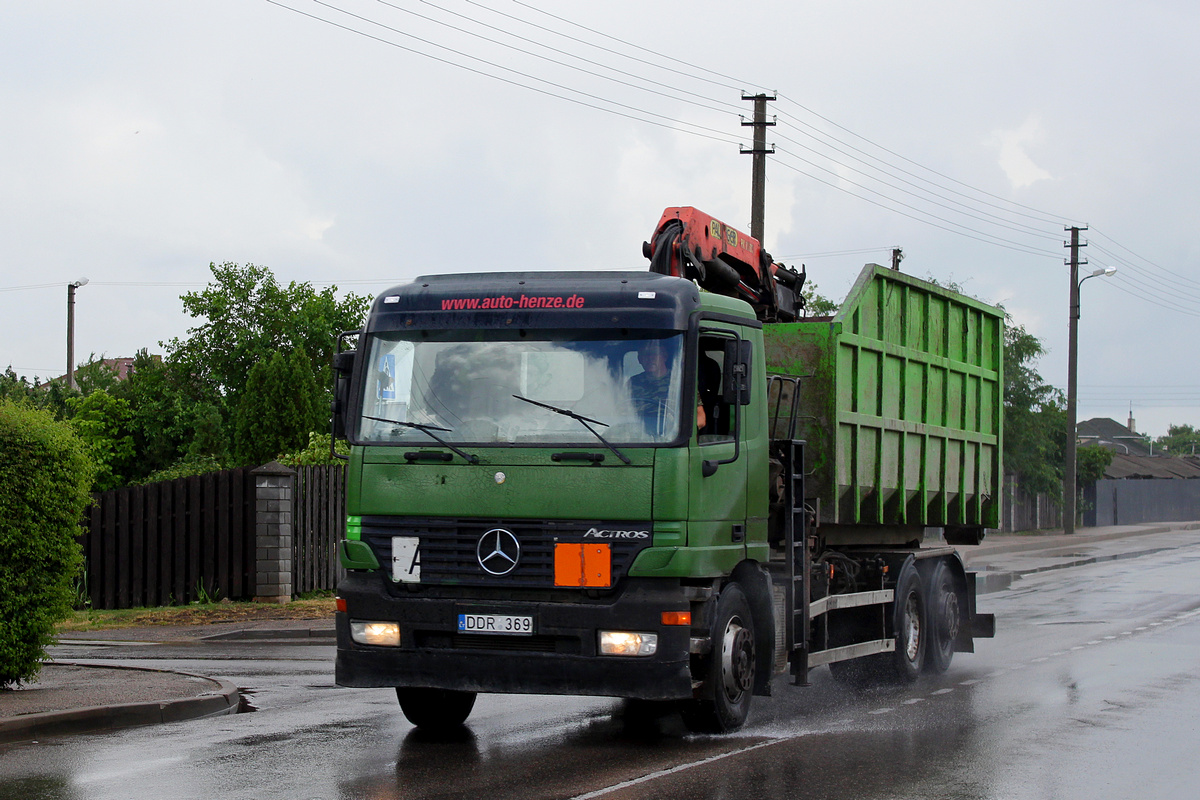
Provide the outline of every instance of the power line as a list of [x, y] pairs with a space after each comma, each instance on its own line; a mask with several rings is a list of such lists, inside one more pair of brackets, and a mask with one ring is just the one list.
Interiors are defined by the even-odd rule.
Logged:
[[[874, 170], [917, 190], [947, 201], [963, 208], [963, 204], [953, 198], [896, 175], [886, 169], [874, 166], [851, 154], [833, 145], [823, 142], [809, 134], [805, 134], [822, 145], [863, 164], [868, 168]], [[979, 214], [962, 212], [981, 220], [992, 219], [994, 224], [1034, 236], [1051, 240], [1058, 240], [1058, 235], [1023, 223], [1017, 223], [1008, 218], [986, 211], [980, 210]], [[826, 158], [838, 165], [914, 197], [922, 197], [917, 193], [869, 175], [861, 169], [820, 152], [781, 133], [779, 137], [812, 153]], [[944, 188], [917, 176], [911, 172], [887, 165], [893, 169], [939, 189]], [[964, 198], [971, 199], [966, 194], [950, 189], [943, 190]], [[944, 208], [955, 208], [943, 203], [927, 200]], [[1001, 207], [995, 204], [983, 202], [984, 206], [1000, 209]], [[982, 201], [973, 200], [974, 204]]]
[[797, 261], [805, 259], [809, 259], [866, 254], [878, 252], [886, 252], [891, 251], [894, 247], [876, 247], [872, 248], [864, 248], [803, 254], [784, 255], [779, 257], [782, 261]]
[[[1001, 239], [990, 234], [975, 230], [961, 224], [930, 213], [904, 202], [890, 198], [877, 191], [840, 177], [841, 180], [910, 210], [916, 213], [909, 213], [889, 206], [884, 203], [859, 194], [835, 183], [830, 182], [776, 158], [775, 162], [786, 168], [850, 195], [890, 211], [942, 230], [994, 245], [1031, 255], [1058, 258], [1057, 254], [1036, 250], [1017, 242]], [[807, 160], [797, 157], [801, 161]]]
[[[1180, 279], [1185, 282], [1194, 286], [1200, 287], [1200, 283], [1190, 278], [1163, 267], [1131, 250], [1097, 229], [1093, 226], [1091, 230], [1092, 237], [1099, 236], [1109, 241], [1116, 247], [1128, 253], [1133, 257], [1140, 260], [1154, 268], [1167, 273]], [[1098, 245], [1093, 245], [1098, 249], [1103, 249]]]
[[[843, 126], [790, 98], [780, 94], [779, 99], [790, 103], [815, 117], [896, 158], [973, 192], [995, 199], [1005, 204], [1037, 215], [1034, 219], [1047, 224], [1069, 224], [1061, 217], [1007, 199], [965, 183], [921, 164], [867, 138]], [[781, 109], [781, 115], [789, 118], [803, 125], [807, 124], [795, 116]], [[859, 151], [874, 159], [863, 151]]]
[[[646, 111], [567, 87], [490, 62], [420, 38], [391, 27], [339, 9], [333, 9], [426, 44], [519, 76], [604, 103], [671, 121], [661, 122], [586, 101], [527, 84], [415, 49], [404, 45], [289, 6], [277, 0], [264, 0], [270, 4], [325, 24], [437, 62], [548, 96], [633, 120], [730, 144], [739, 144], [740, 140], [723, 132], [690, 123], [675, 121], [664, 115]], [[686, 130], [678, 126], [686, 126], [698, 130]], [[312, 0], [322, 5], [319, 0]]]
[[0, 288], [0, 292], [6, 292], [41, 289], [46, 288], [65, 287], [69, 283], [65, 280], [60, 282], [31, 285], [8, 287]]
[[[722, 83], [660, 65], [580, 40], [524, 20], [519, 20], [548, 32], [571, 39], [644, 64], [698, 80], [702, 80], [729, 90], [739, 91], [744, 90], [746, 86], [762, 86], [752, 81], [744, 81], [664, 54], [658, 51], [638, 45], [556, 15], [519, 0], [513, 0], [516, 4], [574, 27], [645, 53], [652, 54], [661, 59], [707, 73], [738, 85]], [[473, 5], [487, 8], [472, 0], [465, 0]], [[499, 11], [488, 8], [495, 13], [510, 16]]]
[[[836, 164], [897, 191], [930, 204], [977, 220], [982, 222], [1011, 230], [1016, 232], [1039, 237], [1054, 241], [1060, 239], [1057, 235], [1039, 231], [1028, 226], [1016, 226], [1002, 220], [999, 216], [985, 212], [981, 215], [964, 209], [960, 204], [952, 205], [928, 198], [910, 190], [868, 175], [861, 170], [836, 160], [830, 159]], [[782, 149], [781, 152], [838, 177], [842, 180], [847, 180], [834, 171]], [[813, 152], [805, 146], [786, 136], [782, 136], [783, 139]], [[853, 183], [862, 188], [868, 188], [861, 184]]]
[[[794, 123], [792, 129], [821, 146], [905, 185], [897, 185], [784, 135], [785, 141], [896, 192], [976, 221], [1037, 238], [1058, 238], [1014, 218], [1024, 218], [1040, 224], [1063, 224], [1062, 218], [972, 186], [919, 163], [831, 120], [794, 100], [780, 97], [799, 110], [891, 157], [882, 157], [825, 131], [785, 109], [780, 113]], [[408, 32], [321, 0], [312, 0], [320, 6], [482, 66], [476, 67], [396, 42], [274, 0], [266, 0], [280, 8], [434, 61], [525, 89], [632, 120], [725, 143], [741, 143], [741, 139], [721, 130], [681, 120], [518, 70]], [[718, 113], [737, 106], [583, 56], [470, 17], [430, 1], [424, 4], [454, 17], [589, 65], [591, 69], [552, 58], [399, 6], [386, 0], [377, 0], [382, 5], [530, 57], [600, 79]], [[987, 232], [901, 200], [897, 196], [848, 179], [822, 165], [786, 150], [776, 162], [799, 174], [906, 217], [961, 236], [1030, 255], [1049, 256], [1034, 245]], [[468, 4], [505, 19], [634, 63], [727, 89], [758, 83], [745, 81], [661, 53], [516, 0], [520, 7], [628, 49], [654, 56], [655, 62], [470, 0]], [[1122, 291], [1147, 302], [1160, 302], [1170, 309], [1190, 314], [1188, 307], [1166, 298], [1153, 298], [1157, 288], [1122, 286]], [[789, 158], [838, 177], [834, 184], [784, 161]], [[845, 189], [846, 182], [884, 202]], [[624, 76], [628, 81], [594, 71], [603, 70]], [[899, 165], [895, 160], [916, 168], [920, 173]], [[1128, 249], [1109, 239], [1116, 248]], [[1122, 261], [1133, 272], [1137, 267]]]
[[[397, 5], [386, 0], [376, 1], [396, 10], [519, 53], [621, 85], [721, 113], [741, 109], [730, 103], [723, 103], [724, 109], [709, 104], [716, 101], [702, 95], [645, 78], [545, 44], [470, 18], [464, 15], [429, 2], [424, 3], [443, 12], [501, 33], [600, 68], [656, 86], [677, 91], [705, 101], [694, 100], [641, 86], [609, 76], [601, 75], [581, 67], [551, 58], [480, 34]], [[366, 21], [368, 19], [335, 7], [320, 0], [313, 1]]]

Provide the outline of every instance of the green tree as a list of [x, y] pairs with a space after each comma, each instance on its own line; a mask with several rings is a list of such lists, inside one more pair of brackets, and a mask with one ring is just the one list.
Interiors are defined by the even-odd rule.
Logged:
[[96, 464], [96, 491], [107, 491], [124, 485], [133, 467], [136, 456], [134, 441], [129, 429], [131, 413], [129, 403], [123, 399], [114, 397], [101, 389], [82, 397], [71, 398], [67, 403], [74, 416], [68, 421], [78, 437], [87, 445]]
[[[323, 433], [314, 431], [309, 434], [308, 445], [302, 450], [283, 454], [276, 458], [279, 462], [291, 467], [321, 465], [336, 465], [344, 463], [342, 459], [338, 458], [331, 453], [331, 435], [328, 431]], [[340, 438], [337, 442], [337, 452], [344, 457], [349, 455], [348, 444]]]
[[1046, 383], [1036, 368], [1036, 362], [1046, 352], [1042, 343], [1009, 316], [1006, 320], [1004, 362], [1004, 454], [1006, 470], [1018, 475], [1023, 486], [1034, 492], [1041, 492], [1057, 497], [1061, 495], [1062, 469], [1066, 440], [1066, 412], [1061, 392]]
[[228, 263], [209, 265], [214, 279], [205, 290], [182, 295], [185, 312], [202, 322], [188, 331], [187, 339], [176, 338], [165, 344], [169, 360], [197, 380], [213, 396], [224, 399], [227, 409], [237, 407], [253, 367], [276, 351], [306, 353], [316, 383], [328, 397], [332, 376], [331, 361], [337, 333], [359, 327], [369, 305], [368, 297], [350, 294], [340, 301], [333, 286], [317, 292], [308, 282], [280, 285], [267, 267]]
[[1172, 455], [1180, 456], [1189, 455], [1196, 455], [1200, 445], [1200, 430], [1196, 430], [1190, 425], [1185, 424], [1181, 425], [1168, 425], [1168, 435], [1156, 438], [1155, 444], [1161, 449]]
[[1077, 448], [1076, 454], [1077, 458], [1076, 481], [1077, 487], [1081, 488], [1102, 479], [1107, 468], [1113, 460], [1113, 451], [1097, 445], [1090, 445]]
[[150, 474], [168, 467], [183, 457], [193, 436], [186, 409], [193, 407], [196, 401], [185, 402], [185, 397], [194, 397], [197, 393], [186, 388], [188, 377], [185, 373], [175, 370], [160, 357], [150, 355], [145, 348], [135, 355], [134, 362], [127, 378], [112, 388], [111, 394], [126, 401], [131, 409], [128, 426], [137, 454], [136, 463], [127, 477], [134, 483], [142, 481]]
[[801, 290], [801, 294], [805, 302], [805, 313], [809, 316], [832, 316], [840, 309], [840, 304], [823, 296], [817, 292], [817, 285], [813, 282], [807, 280]]
[[274, 459], [281, 454], [303, 448], [307, 443], [309, 433], [325, 427], [328, 421], [328, 408], [326, 396], [318, 386], [307, 356], [300, 347], [285, 355], [278, 350], [251, 368], [245, 387], [235, 411], [234, 454], [237, 461], [244, 464], [260, 464]]
[[76, 540], [80, 517], [89, 503], [95, 468], [86, 445], [75, 436], [69, 426], [53, 419], [49, 412], [0, 399], [0, 620], [0, 689], [35, 679], [45, 655], [45, 649], [53, 640], [55, 624], [68, 616], [74, 599], [73, 580], [82, 566], [82, 552]]

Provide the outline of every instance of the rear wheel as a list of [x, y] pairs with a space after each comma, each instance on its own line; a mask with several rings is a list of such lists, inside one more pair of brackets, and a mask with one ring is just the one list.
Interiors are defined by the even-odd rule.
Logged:
[[939, 562], [932, 573], [927, 594], [928, 606], [929, 632], [925, 668], [927, 672], [942, 673], [949, 669], [962, 623], [963, 609], [957, 580], [953, 571], [945, 562]]
[[476, 699], [476, 692], [426, 688], [397, 687], [396, 691], [400, 706], [406, 718], [416, 727], [432, 731], [449, 731], [460, 727], [470, 714]]
[[895, 642], [895, 651], [829, 664], [831, 672], [836, 680], [854, 688], [863, 688], [883, 683], [910, 683], [918, 678], [926, 659], [928, 631], [925, 593], [918, 572], [910, 561], [902, 569], [894, 590], [893, 627]]
[[718, 600], [712, 635], [712, 649], [705, 672], [701, 696], [684, 704], [682, 717], [690, 729], [697, 732], [720, 733], [739, 729], [748, 717], [754, 685], [756, 648], [753, 624], [749, 604], [739, 585], [733, 582], [723, 590]]
[[904, 683], [915, 681], [920, 673], [925, 660], [928, 627], [926, 623], [926, 598], [918, 572], [911, 562], [903, 567], [897, 582], [894, 597], [894, 624], [896, 647], [890, 658], [888, 677]]

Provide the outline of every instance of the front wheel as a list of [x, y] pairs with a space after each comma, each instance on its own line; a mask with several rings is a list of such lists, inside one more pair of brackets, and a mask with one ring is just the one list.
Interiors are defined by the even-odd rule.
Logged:
[[755, 677], [756, 647], [753, 624], [749, 604], [740, 586], [735, 583], [727, 586], [718, 599], [712, 635], [712, 650], [705, 670], [701, 696], [685, 703], [683, 710], [684, 721], [692, 731], [709, 733], [723, 733], [741, 728], [748, 717]]
[[397, 687], [396, 691], [401, 709], [407, 719], [416, 727], [427, 730], [444, 732], [458, 728], [463, 724], [470, 714], [476, 699], [476, 692], [427, 688]]

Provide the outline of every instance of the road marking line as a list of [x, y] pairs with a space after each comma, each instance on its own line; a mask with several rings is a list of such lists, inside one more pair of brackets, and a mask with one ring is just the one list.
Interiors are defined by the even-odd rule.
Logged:
[[890, 713], [895, 710], [892, 708], [884, 708], [880, 709], [876, 709], [869, 712], [868, 713], [872, 715], [880, 715]]
[[944, 688], [935, 691], [930, 694], [933, 695], [942, 695], [951, 693], [955, 690], [951, 688]]
[[682, 771], [753, 751], [769, 746], [774, 745], [795, 737], [772, 739], [743, 748], [719, 754], [697, 761], [654, 772], [607, 787], [573, 797], [571, 800], [589, 800], [617, 791], [644, 783]]
[[924, 702], [924, 698], [910, 698], [901, 702], [905, 705], [914, 705], [919, 703]]
[[967, 686], [974, 685], [980, 681], [977, 679], [969, 679], [960, 682], [959, 685], [962, 686]]

